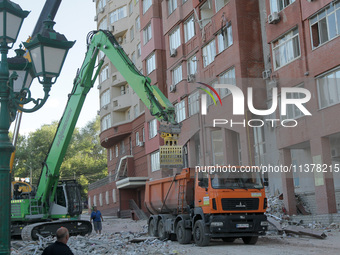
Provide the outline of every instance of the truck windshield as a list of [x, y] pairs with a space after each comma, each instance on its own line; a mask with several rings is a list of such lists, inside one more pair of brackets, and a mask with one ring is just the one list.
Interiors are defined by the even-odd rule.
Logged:
[[215, 172], [217, 173], [212, 173], [210, 174], [211, 184], [212, 188], [217, 189], [262, 189], [263, 187], [262, 181], [261, 178], [260, 173], [256, 173], [226, 172]]

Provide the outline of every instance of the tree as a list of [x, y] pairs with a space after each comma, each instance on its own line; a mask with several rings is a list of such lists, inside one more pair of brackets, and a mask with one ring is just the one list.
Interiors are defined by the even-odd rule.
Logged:
[[[60, 168], [60, 179], [76, 179], [82, 186], [82, 194], [85, 199], [87, 196], [87, 184], [102, 178], [107, 174], [106, 157], [105, 150], [101, 147], [99, 138], [100, 126], [100, 120], [98, 116], [97, 118], [90, 122], [83, 128], [79, 132], [79, 129], [75, 129], [62, 164]], [[33, 184], [36, 185], [39, 179], [42, 167], [41, 163], [45, 160], [57, 129], [58, 123], [54, 122], [50, 125], [44, 125], [39, 129], [31, 133], [26, 137], [24, 136], [19, 138], [17, 145], [17, 151], [15, 161], [14, 176], [27, 177], [31, 166], [33, 173]]]

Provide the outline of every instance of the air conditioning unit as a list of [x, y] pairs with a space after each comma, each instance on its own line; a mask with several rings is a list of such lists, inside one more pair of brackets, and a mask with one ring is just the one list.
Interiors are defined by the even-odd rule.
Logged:
[[268, 23], [271, 24], [275, 24], [279, 22], [280, 20], [280, 16], [278, 12], [274, 12], [269, 15], [268, 16]]
[[97, 21], [98, 20], [98, 16], [96, 16], [98, 15], [94, 16], [94, 21]]
[[309, 2], [313, 2], [317, 0], [315, 0], [306, 0]]
[[101, 85], [99, 85], [98, 84], [97, 89], [101, 89]]
[[105, 9], [104, 7], [99, 9], [99, 13], [103, 13]]
[[113, 34], [114, 31], [114, 27], [115, 29], [114, 25], [110, 25], [110, 30]]
[[143, 147], [144, 146], [144, 142], [143, 141], [139, 141], [138, 144], [139, 147]]
[[195, 82], [195, 74], [189, 74], [187, 80], [190, 84], [191, 83]]
[[265, 80], [270, 78], [271, 74], [271, 69], [266, 69], [268, 70], [264, 70], [262, 73], [262, 78]]
[[109, 107], [106, 105], [105, 105], [101, 108], [106, 109]]
[[100, 110], [98, 110], [97, 113], [97, 115], [100, 115]]
[[170, 85], [170, 92], [173, 93], [176, 91], [176, 85]]
[[170, 51], [170, 57], [176, 57], [177, 55], [177, 49], [175, 49], [171, 48]]
[[118, 43], [121, 44], [122, 44], [123, 40], [123, 37], [118, 37]]

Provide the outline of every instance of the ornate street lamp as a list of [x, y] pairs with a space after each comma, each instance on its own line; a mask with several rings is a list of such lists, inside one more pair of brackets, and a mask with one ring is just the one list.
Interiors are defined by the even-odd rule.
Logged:
[[[25, 47], [29, 50], [33, 65], [24, 58], [24, 50], [20, 49], [16, 50], [17, 55], [13, 58], [7, 59], [8, 50], [12, 48], [16, 40], [24, 18], [30, 13], [27, 11], [23, 11], [20, 6], [8, 0], [0, 0], [0, 103], [0, 217], [1, 221], [0, 228], [0, 254], [10, 254], [10, 224], [11, 220], [10, 215], [10, 193], [11, 189], [10, 170], [10, 160], [14, 147], [11, 142], [8, 135], [11, 122], [15, 119], [16, 114], [18, 110], [25, 112], [33, 112], [41, 108], [45, 103], [49, 95], [49, 91], [59, 75], [68, 51], [75, 43], [67, 41], [65, 37], [52, 29], [55, 23], [51, 20], [46, 21], [43, 30], [38, 34], [28, 43], [24, 43]], [[44, 97], [36, 99], [31, 98], [30, 85], [34, 77], [38, 77], [39, 82], [43, 85]], [[24, 104], [33, 103], [33, 107], [29, 109], [24, 108]]]

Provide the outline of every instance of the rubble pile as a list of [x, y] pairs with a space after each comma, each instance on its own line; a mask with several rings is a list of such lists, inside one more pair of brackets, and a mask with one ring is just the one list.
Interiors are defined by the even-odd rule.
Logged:
[[268, 201], [267, 199], [268, 203], [267, 214], [269, 214], [275, 218], [277, 217], [278, 218], [283, 219], [281, 218], [285, 215], [284, 214], [285, 209], [283, 200], [282, 200], [277, 196], [271, 196], [267, 197]]
[[[130, 255], [139, 254], [183, 254], [186, 252], [174, 249], [173, 242], [169, 241], [164, 242], [157, 239], [148, 237], [143, 233], [120, 232], [118, 233], [97, 235], [92, 233], [90, 236], [71, 236], [68, 242], [68, 245], [75, 255], [96, 254], [115, 254], [119, 255], [124, 254]], [[50, 237], [46, 238], [40, 237], [39, 240], [34, 242], [12, 241], [12, 248], [11, 255], [30, 255], [34, 254], [38, 255], [42, 254], [44, 248], [55, 241], [55, 238]]]

